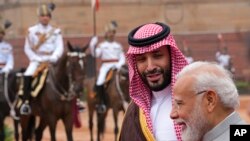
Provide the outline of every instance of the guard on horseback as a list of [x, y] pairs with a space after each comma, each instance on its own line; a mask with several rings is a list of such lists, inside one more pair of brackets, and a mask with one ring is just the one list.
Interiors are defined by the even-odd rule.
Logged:
[[[14, 107], [12, 103], [14, 98], [13, 95], [8, 92], [9, 84], [8, 85], [9, 77], [10, 76], [12, 76], [12, 73], [14, 65], [13, 52], [13, 48], [11, 44], [6, 41], [5, 40], [4, 38], [6, 34], [6, 29], [7, 29], [11, 26], [11, 22], [10, 22], [6, 20], [4, 24], [0, 24], [0, 108], [1, 106], [0, 113], [0, 141], [5, 141], [7, 137], [5, 129], [5, 121], [6, 117], [10, 115], [13, 117], [15, 125], [17, 125], [15, 112], [14, 111]], [[15, 139], [18, 140], [17, 137], [16, 131], [15, 134]], [[11, 84], [11, 88], [13, 88], [12, 86]]]
[[234, 74], [235, 70], [235, 68], [233, 66], [232, 56], [228, 53], [228, 49], [227, 45], [224, 40], [222, 36], [222, 34], [218, 34], [219, 44], [217, 48], [217, 50], [215, 54], [215, 58], [219, 65], [223, 67], [228, 70]]
[[5, 30], [11, 26], [11, 23], [8, 21], [6, 21], [4, 25], [0, 25], [0, 71], [1, 75], [3, 73], [7, 73], [11, 71], [12, 70], [14, 66], [14, 62], [12, 49], [13, 49], [11, 44], [10, 44], [4, 40], [5, 32]]
[[96, 83], [96, 88], [95, 86], [96, 94], [100, 101], [98, 105], [97, 106], [97, 110], [100, 114], [106, 111], [107, 98], [106, 97], [104, 86], [105, 79], [108, 72], [111, 68], [120, 69], [121, 66], [125, 64], [125, 57], [122, 45], [116, 41], [114, 39], [117, 28], [117, 23], [114, 21], [112, 21], [106, 25], [105, 30], [104, 41], [97, 45], [97, 48], [95, 48], [98, 41], [98, 39], [96, 36], [92, 37], [91, 41], [90, 42], [90, 48], [92, 56], [100, 58], [102, 63], [100, 68], [98, 77]]
[[63, 40], [60, 29], [49, 24], [50, 21], [52, 17], [51, 13], [55, 6], [41, 5], [38, 9], [39, 23], [29, 28], [28, 31], [25, 41], [24, 51], [28, 58], [30, 62], [28, 67], [24, 73], [24, 80], [23, 89], [19, 93], [22, 97], [23, 103], [20, 109], [20, 113], [24, 115], [27, 115], [31, 113], [31, 109], [29, 105], [29, 101], [30, 97], [31, 89], [32, 78], [36, 71], [39, 66], [43, 63], [49, 62], [50, 63], [56, 63], [58, 59], [62, 56], [63, 52]]
[[0, 27], [0, 84], [1, 88], [0, 89], [3, 93], [4, 91], [4, 79], [6, 74], [7, 74], [13, 69], [14, 65], [13, 52], [12, 53], [13, 48], [11, 44], [10, 44], [4, 40], [5, 32], [5, 30], [11, 26], [11, 23], [8, 21], [6, 21], [3, 26], [1, 24]]

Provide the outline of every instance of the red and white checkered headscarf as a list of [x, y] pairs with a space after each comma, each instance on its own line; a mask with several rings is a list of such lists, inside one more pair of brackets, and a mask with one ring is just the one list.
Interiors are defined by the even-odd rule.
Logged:
[[[152, 93], [148, 86], [144, 83], [139, 74], [138, 70], [136, 66], [136, 62], [135, 58], [136, 54], [141, 54], [149, 52], [151, 52], [165, 45], [170, 45], [172, 74], [171, 79], [171, 91], [176, 80], [176, 75], [184, 66], [188, 64], [184, 56], [178, 48], [172, 35], [170, 34], [158, 42], [157, 42], [141, 47], [137, 47], [130, 45], [127, 53], [126, 56], [128, 64], [129, 72], [129, 76], [130, 86], [129, 88], [130, 96], [135, 103], [142, 109], [146, 117], [147, 124], [151, 132], [153, 133], [152, 120], [151, 122], [150, 113], [151, 103]], [[163, 30], [162, 26], [158, 24], [153, 23], [151, 24], [146, 24], [140, 27], [135, 33], [133, 37], [135, 39], [141, 39], [150, 37], [159, 33]], [[175, 124], [175, 129], [178, 141], [179, 140], [181, 140], [181, 127]]]

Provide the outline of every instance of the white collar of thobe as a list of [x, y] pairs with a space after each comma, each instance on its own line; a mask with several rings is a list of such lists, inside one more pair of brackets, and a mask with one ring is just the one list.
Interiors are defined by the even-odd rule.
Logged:
[[166, 97], [170, 97], [171, 95], [170, 96], [171, 89], [170, 85], [168, 86], [162, 90], [160, 91], [152, 91], [153, 100], [154, 99], [157, 101], [162, 99]]

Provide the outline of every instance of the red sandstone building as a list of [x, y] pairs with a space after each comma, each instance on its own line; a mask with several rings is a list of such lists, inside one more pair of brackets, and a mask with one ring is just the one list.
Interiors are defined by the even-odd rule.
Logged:
[[[127, 33], [133, 28], [143, 23], [159, 21], [164, 22], [170, 25], [172, 32], [176, 39], [179, 47], [183, 48], [182, 42], [185, 40], [192, 53], [194, 60], [204, 60], [215, 61], [215, 54], [218, 44], [217, 34], [221, 32], [228, 47], [228, 50], [232, 57], [234, 66], [236, 70], [235, 75], [238, 79], [250, 80], [250, 5], [248, 0], [199, 0], [99, 0], [100, 4], [99, 10], [96, 13], [96, 31], [98, 36], [102, 37], [105, 24], [111, 20], [115, 20], [119, 23], [117, 39], [124, 45], [126, 50], [128, 46], [127, 41]], [[0, 2], [0, 21], [9, 20], [13, 23], [12, 27], [8, 29], [6, 37], [14, 46], [15, 64], [15, 68], [26, 67], [28, 62], [23, 51], [24, 40], [26, 29], [37, 22], [36, 9], [39, 4], [46, 2], [51, 2], [51, 0], [5, 0]], [[69, 40], [74, 44], [85, 45], [93, 34], [93, 11], [91, 8], [90, 0], [52, 0], [56, 4], [56, 8], [53, 14], [53, 23], [62, 28], [65, 41]]]

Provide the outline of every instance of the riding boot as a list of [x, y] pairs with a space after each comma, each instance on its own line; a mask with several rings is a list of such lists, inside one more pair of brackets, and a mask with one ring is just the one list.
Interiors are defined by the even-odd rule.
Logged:
[[98, 113], [102, 113], [106, 112], [106, 103], [107, 105], [106, 99], [104, 87], [103, 85], [99, 85], [101, 86], [96, 86], [96, 92], [97, 96], [99, 99], [99, 104], [98, 102], [96, 109], [97, 107], [97, 111]]
[[29, 115], [31, 112], [31, 108], [29, 104], [29, 102], [31, 94], [31, 90], [32, 76], [24, 76], [24, 88], [23, 93], [24, 91], [23, 99], [24, 103], [22, 105], [20, 109], [20, 113], [23, 115]]

